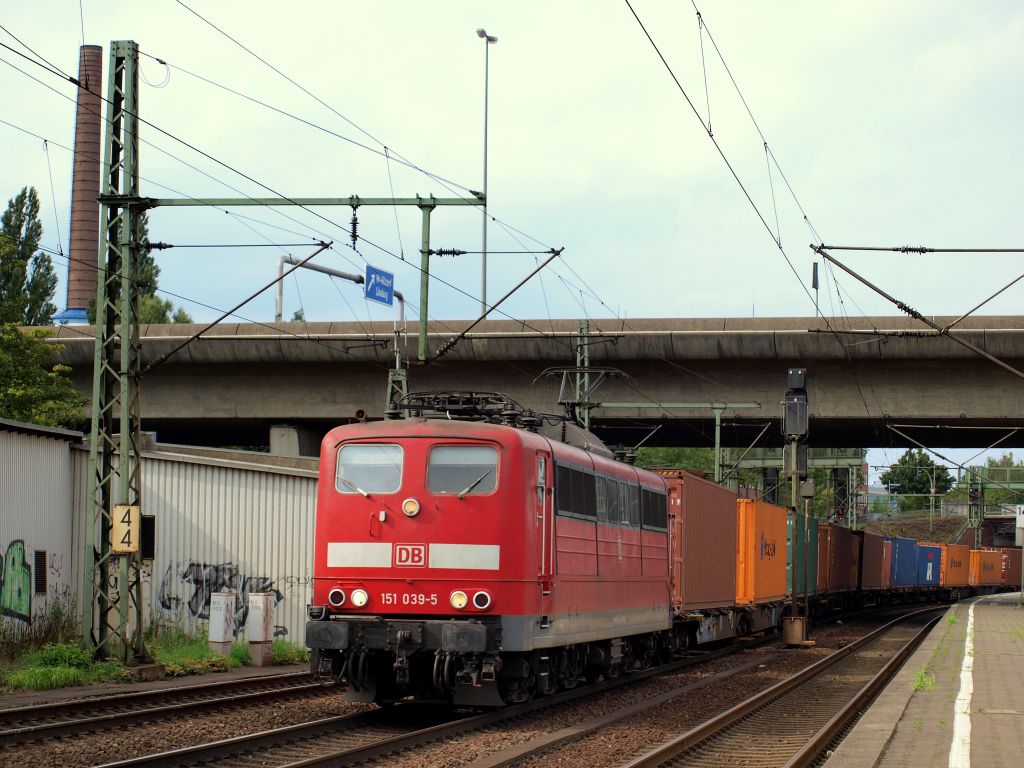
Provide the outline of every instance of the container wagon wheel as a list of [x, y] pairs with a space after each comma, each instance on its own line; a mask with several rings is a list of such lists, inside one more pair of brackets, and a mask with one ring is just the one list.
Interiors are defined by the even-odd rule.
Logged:
[[744, 614], [739, 619], [737, 623], [737, 636], [744, 637], [751, 633], [751, 623], [749, 615]]

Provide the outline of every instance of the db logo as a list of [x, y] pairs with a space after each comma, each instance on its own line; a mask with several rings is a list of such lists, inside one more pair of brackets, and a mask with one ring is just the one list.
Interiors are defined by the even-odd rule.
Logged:
[[396, 544], [394, 547], [394, 565], [397, 567], [424, 567], [426, 563], [427, 546], [423, 544]]

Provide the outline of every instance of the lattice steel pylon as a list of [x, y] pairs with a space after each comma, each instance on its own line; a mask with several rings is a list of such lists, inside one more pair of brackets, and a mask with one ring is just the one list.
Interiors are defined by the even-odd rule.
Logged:
[[[85, 555], [83, 563], [82, 618], [83, 643], [99, 657], [119, 655], [123, 661], [144, 657], [141, 564], [138, 537], [140, 502], [140, 415], [139, 402], [140, 348], [138, 319], [139, 289], [136, 277], [138, 252], [141, 248], [142, 204], [139, 198], [138, 149], [138, 45], [132, 41], [111, 42], [104, 155], [103, 220], [106, 235], [98, 256], [95, 347], [88, 492], [85, 525]], [[125, 533], [122, 523], [133, 521]]]

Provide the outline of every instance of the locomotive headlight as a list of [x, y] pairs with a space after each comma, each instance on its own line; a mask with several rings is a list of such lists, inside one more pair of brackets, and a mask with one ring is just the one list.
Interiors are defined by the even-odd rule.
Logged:
[[491, 604], [491, 596], [486, 591], [477, 591], [473, 597], [473, 606], [480, 610], [486, 610]]
[[344, 591], [339, 588], [333, 588], [328, 595], [328, 600], [331, 605], [335, 607], [339, 607], [343, 605], [346, 599]]
[[364, 589], [356, 589], [352, 591], [351, 596], [352, 606], [359, 608], [363, 607], [368, 603], [369, 595]]
[[403, 501], [402, 506], [403, 513], [408, 517], [415, 517], [420, 511], [420, 502], [414, 498], [409, 498]]
[[458, 610], [464, 609], [468, 603], [468, 598], [466, 593], [460, 590], [451, 593], [450, 600], [452, 607]]

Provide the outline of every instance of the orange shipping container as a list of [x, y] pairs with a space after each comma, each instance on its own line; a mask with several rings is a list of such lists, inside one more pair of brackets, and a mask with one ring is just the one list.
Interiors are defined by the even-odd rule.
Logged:
[[970, 549], [967, 545], [951, 544], [941, 545], [942, 551], [940, 573], [940, 585], [944, 587], [966, 586], [969, 582]]
[[969, 580], [970, 586], [982, 586], [999, 585], [1001, 581], [1002, 567], [1002, 553], [997, 550], [970, 550]]
[[737, 562], [736, 601], [739, 605], [764, 603], [784, 599], [786, 594], [786, 551], [788, 510], [762, 501], [739, 499], [737, 503]]

